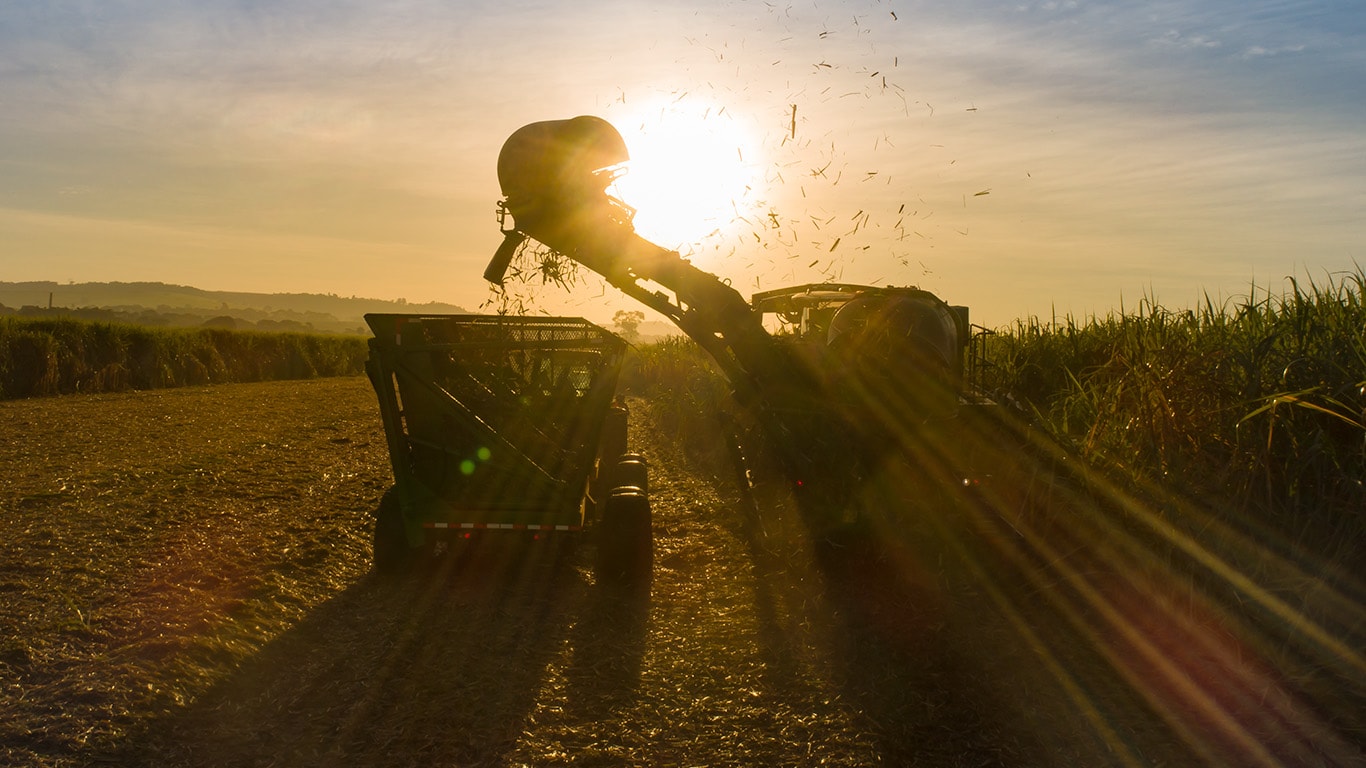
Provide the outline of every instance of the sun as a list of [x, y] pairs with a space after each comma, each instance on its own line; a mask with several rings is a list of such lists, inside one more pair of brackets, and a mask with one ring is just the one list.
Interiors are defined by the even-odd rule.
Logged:
[[635, 228], [642, 237], [667, 248], [685, 251], [713, 237], [728, 235], [754, 199], [761, 174], [757, 162], [757, 143], [751, 137], [754, 132], [723, 109], [673, 104], [644, 113], [646, 117], [637, 121], [613, 120], [626, 143], [631, 158], [626, 173], [615, 181], [615, 192], [625, 203], [636, 209]]

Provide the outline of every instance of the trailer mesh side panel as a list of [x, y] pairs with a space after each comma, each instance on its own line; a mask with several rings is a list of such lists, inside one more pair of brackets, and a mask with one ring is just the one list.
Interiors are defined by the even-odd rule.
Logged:
[[420, 487], [456, 507], [495, 509], [543, 507], [552, 509], [576, 502], [594, 461], [603, 417], [611, 401], [625, 344], [612, 334], [582, 319], [481, 316], [370, 315], [366, 317], [376, 335], [373, 354], [383, 358], [394, 375], [413, 477]]

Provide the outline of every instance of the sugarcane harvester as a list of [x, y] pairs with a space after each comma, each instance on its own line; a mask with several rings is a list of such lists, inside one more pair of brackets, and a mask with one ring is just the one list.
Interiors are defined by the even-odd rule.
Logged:
[[[504, 198], [498, 208], [504, 239], [485, 272], [485, 279], [501, 285], [513, 259], [529, 238], [598, 274], [622, 292], [669, 319], [711, 355], [730, 384], [742, 409], [753, 417], [809, 519], [832, 525], [857, 518], [859, 488], [887, 457], [912, 451], [933, 423], [952, 418], [960, 402], [967, 331], [966, 313], [919, 289], [819, 284], [762, 292], [749, 301], [718, 277], [697, 268], [678, 253], [650, 242], [634, 232], [632, 210], [607, 192], [629, 156], [625, 142], [612, 124], [593, 116], [528, 124], [506, 139], [496, 167]], [[764, 315], [774, 314], [791, 328], [791, 333], [769, 333]]]

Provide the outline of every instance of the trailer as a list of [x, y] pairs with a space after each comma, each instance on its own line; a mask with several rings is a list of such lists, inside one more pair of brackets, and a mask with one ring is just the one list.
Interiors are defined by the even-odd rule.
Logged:
[[490, 536], [555, 539], [596, 531], [599, 577], [636, 580], [649, 575], [652, 548], [646, 465], [640, 456], [627, 453], [627, 411], [616, 398], [616, 386], [627, 346], [619, 337], [581, 318], [486, 315], [369, 314], [364, 317], [372, 332], [366, 369], [379, 403], [394, 479], [374, 515], [374, 567], [380, 574], [408, 573], [416, 563], [469, 541]]

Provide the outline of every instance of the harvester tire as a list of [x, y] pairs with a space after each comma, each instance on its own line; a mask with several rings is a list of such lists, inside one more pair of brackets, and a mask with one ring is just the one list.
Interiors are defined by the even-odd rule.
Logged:
[[605, 503], [598, 525], [597, 538], [598, 555], [597, 570], [599, 580], [610, 584], [638, 586], [649, 582], [653, 564], [653, 549], [652, 516], [649, 501], [643, 490], [635, 487], [620, 487], [615, 489]]

